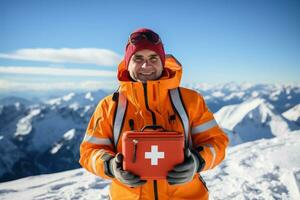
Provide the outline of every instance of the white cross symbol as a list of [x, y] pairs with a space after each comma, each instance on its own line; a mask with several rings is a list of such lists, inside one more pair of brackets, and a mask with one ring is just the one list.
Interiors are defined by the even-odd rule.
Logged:
[[156, 145], [151, 145], [151, 152], [145, 152], [145, 158], [147, 159], [151, 159], [151, 165], [158, 165], [158, 159], [161, 158], [161, 159], [164, 158], [164, 152], [158, 152], [158, 146]]

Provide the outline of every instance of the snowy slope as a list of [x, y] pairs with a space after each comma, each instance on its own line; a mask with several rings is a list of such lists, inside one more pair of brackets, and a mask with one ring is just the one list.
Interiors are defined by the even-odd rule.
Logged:
[[[285, 136], [280, 138], [266, 139], [259, 140], [228, 148], [226, 160], [219, 166], [214, 169], [202, 174], [207, 184], [211, 195], [211, 199], [229, 199], [262, 199], [288, 199], [295, 200], [300, 199], [300, 197], [295, 178], [294, 173], [300, 172], [300, 157], [298, 153], [300, 150], [300, 131], [289, 134], [285, 134]], [[103, 180], [87, 172], [83, 169], [77, 169], [60, 173], [30, 177], [0, 184], [0, 199], [5, 200], [16, 200], [18, 199], [27, 200], [58, 199], [80, 199], [85, 200], [96, 199], [108, 199], [109, 181]]]
[[300, 104], [297, 105], [283, 113], [282, 115], [286, 118], [292, 121], [294, 121], [300, 124]]
[[94, 200], [107, 199], [108, 195], [109, 181], [98, 178], [92, 174], [88, 173], [83, 169], [78, 169], [54, 174], [35, 176], [21, 179], [14, 181], [4, 183], [0, 184], [0, 199], [3, 200], [39, 200], [52, 199], [67, 200], [71, 199], [86, 200]]
[[[223, 199], [221, 200], [230, 199], [291, 199], [295, 200], [300, 198], [299, 194], [300, 190], [297, 186], [295, 174], [300, 174], [300, 157], [299, 153], [300, 149], [300, 131], [285, 135], [284, 137], [278, 137], [271, 139], [264, 139], [239, 145], [228, 149], [226, 160], [222, 164], [215, 169], [205, 173], [204, 176], [214, 200]], [[298, 184], [300, 184], [300, 179], [298, 179]]]

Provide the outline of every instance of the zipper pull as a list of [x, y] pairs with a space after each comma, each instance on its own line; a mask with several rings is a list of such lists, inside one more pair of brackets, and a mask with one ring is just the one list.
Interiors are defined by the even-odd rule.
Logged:
[[133, 119], [129, 119], [129, 125], [131, 130], [133, 131], [134, 129], [134, 120]]
[[136, 161], [136, 156], [137, 146], [138, 140], [134, 139], [133, 138], [134, 148], [133, 157], [133, 161], [131, 162], [135, 163]]
[[174, 113], [173, 115], [169, 115], [169, 122], [170, 124], [175, 122], [176, 118], [176, 115]]

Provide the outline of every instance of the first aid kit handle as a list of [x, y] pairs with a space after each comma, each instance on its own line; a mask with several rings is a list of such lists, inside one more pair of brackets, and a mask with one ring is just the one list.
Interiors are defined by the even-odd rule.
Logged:
[[141, 130], [142, 132], [146, 129], [155, 130], [159, 129], [163, 131], [165, 131], [165, 130], [162, 126], [158, 125], [148, 125], [144, 126]]

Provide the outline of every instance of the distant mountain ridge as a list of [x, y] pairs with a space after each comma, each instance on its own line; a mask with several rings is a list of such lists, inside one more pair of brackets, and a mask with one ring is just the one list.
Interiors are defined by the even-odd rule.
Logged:
[[213, 112], [217, 112], [221, 108], [226, 105], [238, 104], [250, 99], [255, 98], [260, 98], [264, 99], [272, 104], [280, 114], [284, 112], [296, 105], [300, 103], [300, 84], [253, 84], [247, 83], [239, 84], [231, 82], [232, 83], [220, 84], [201, 84], [203, 83], [195, 84], [190, 84], [185, 86], [196, 90], [202, 94], [207, 102], [210, 108]]

